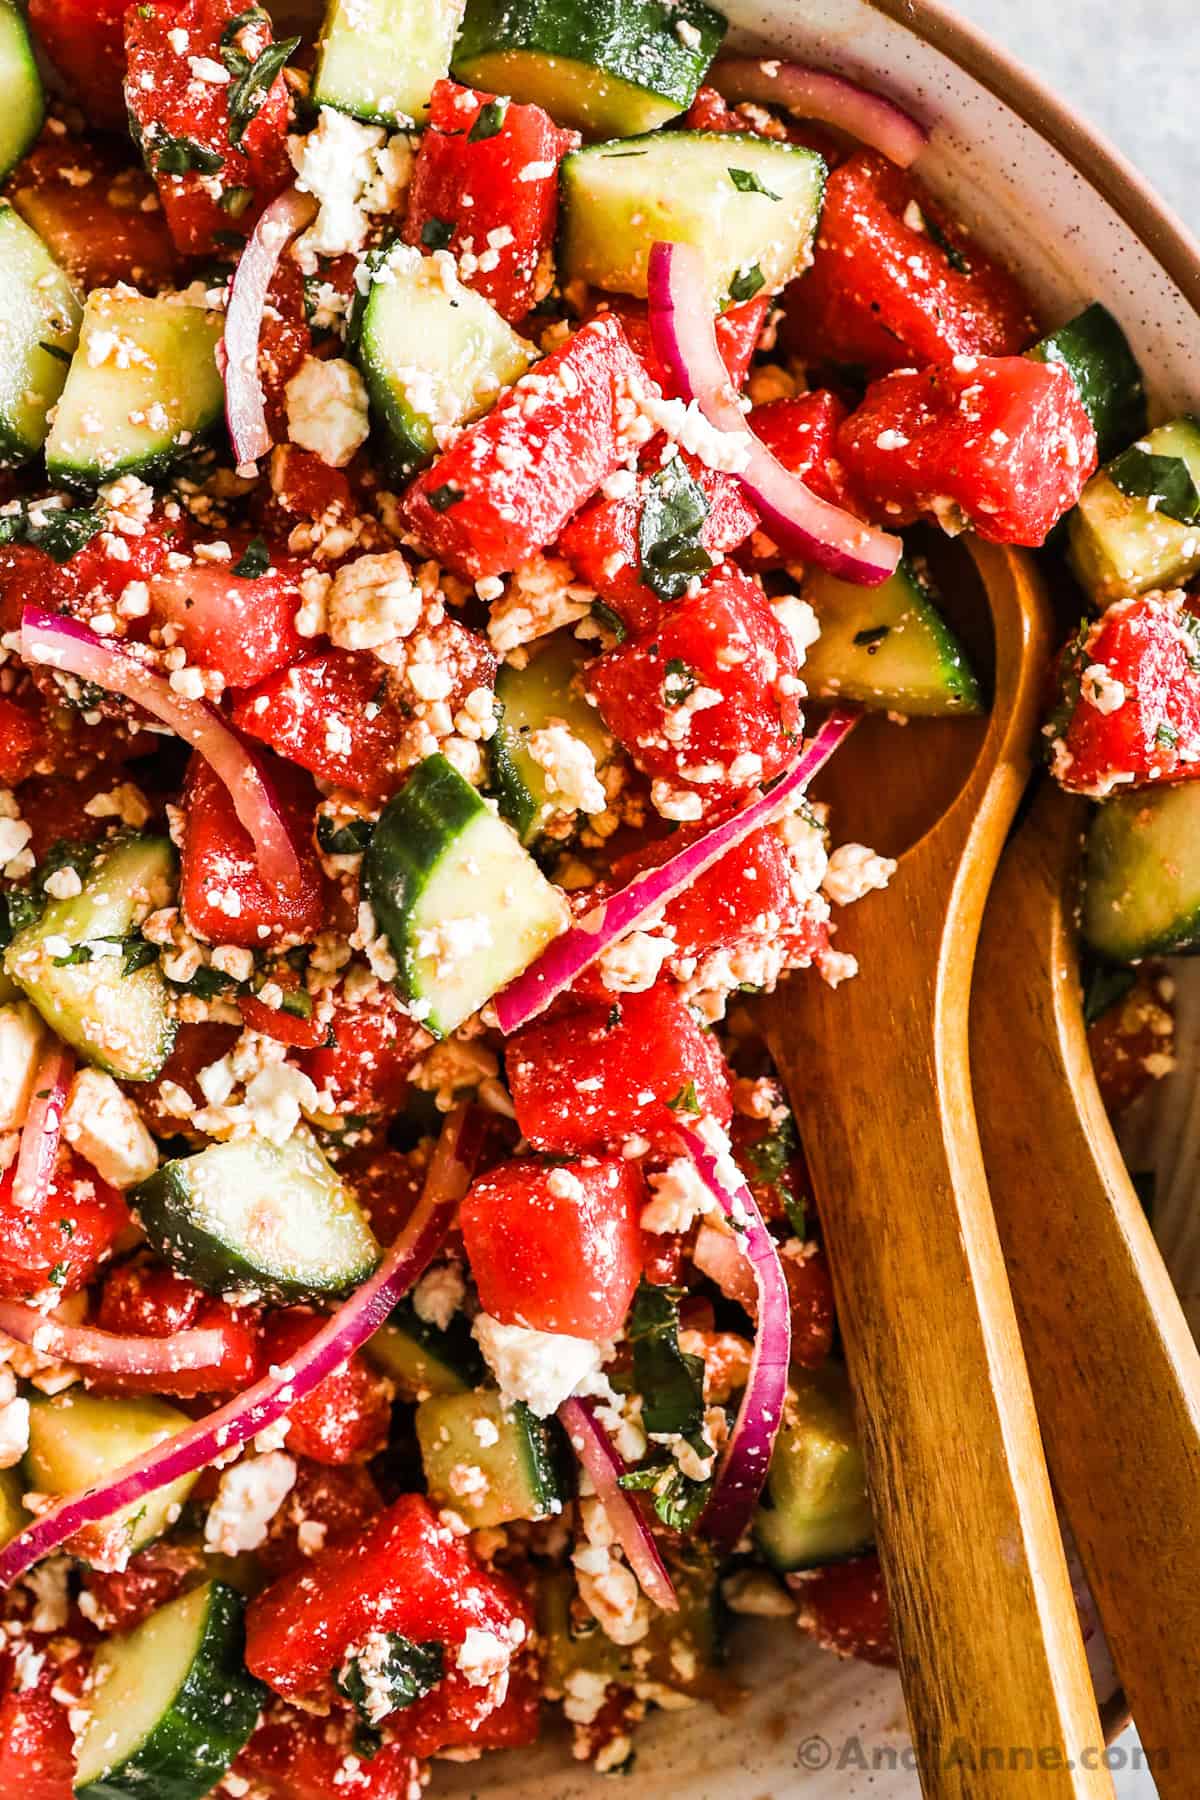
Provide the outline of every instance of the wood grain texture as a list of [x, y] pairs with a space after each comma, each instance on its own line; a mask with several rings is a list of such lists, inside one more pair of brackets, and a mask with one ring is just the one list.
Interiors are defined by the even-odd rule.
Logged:
[[990, 900], [981, 939], [971, 1017], [971, 1044], [981, 1139], [1049, 1459], [1143, 1742], [1156, 1755], [1155, 1776], [1163, 1800], [1195, 1800], [1200, 1791], [1200, 1357], [1106, 1117], [1088, 1054], [1079, 981], [1074, 913], [1085, 806], [1047, 783], [1004, 856]]
[[1028, 557], [979, 544], [971, 548], [991, 600], [997, 652], [994, 708], [974, 767], [944, 812], [948, 773], [969, 767], [978, 739], [969, 725], [928, 731], [918, 722], [885, 740], [861, 726], [833, 761], [826, 785], [839, 841], [858, 836], [894, 790], [898, 806], [924, 795], [930, 829], [907, 851], [888, 891], [870, 895], [844, 913], [836, 944], [860, 957], [863, 973], [834, 992], [807, 976], [793, 982], [763, 1011], [768, 1037], [796, 1109], [817, 1195], [852, 1377], [900, 1655], [901, 1674], [926, 1795], [942, 1800], [1112, 1795], [1110, 1777], [1092, 1763], [1104, 1741], [1089, 1680], [976, 1131], [968, 1059], [968, 1003], [975, 947], [988, 886], [1029, 771], [1050, 629], [1044, 594]]

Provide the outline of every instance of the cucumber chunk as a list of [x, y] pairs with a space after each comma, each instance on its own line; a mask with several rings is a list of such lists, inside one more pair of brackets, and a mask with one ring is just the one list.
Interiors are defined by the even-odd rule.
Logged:
[[385, 431], [388, 464], [400, 475], [408, 475], [432, 459], [449, 429], [479, 417], [532, 365], [534, 351], [500, 316], [485, 298], [461, 284], [444, 258], [425, 256], [413, 247], [397, 243], [374, 271], [357, 338], [357, 354], [374, 415]]
[[1117, 794], [1094, 812], [1088, 833], [1082, 916], [1082, 935], [1091, 949], [1112, 962], [1128, 962], [1152, 955], [1200, 951], [1200, 782], [1190, 781]]
[[80, 336], [45, 449], [50, 478], [69, 484], [97, 484], [129, 470], [146, 476], [164, 471], [222, 416], [223, 384], [215, 359], [223, 328], [221, 314], [171, 298], [150, 298], [99, 288], [87, 296]]
[[576, 1583], [569, 1571], [551, 1570], [540, 1577], [537, 1589], [537, 1623], [545, 1654], [544, 1670], [547, 1689], [562, 1690], [571, 1676], [582, 1669], [622, 1686], [644, 1682], [695, 1698], [718, 1699], [730, 1696], [730, 1686], [722, 1671], [724, 1610], [718, 1584], [718, 1566], [711, 1553], [695, 1542], [683, 1542], [673, 1548], [669, 1569], [680, 1607], [674, 1614], [652, 1609], [648, 1633], [634, 1646], [621, 1646], [608, 1637], [575, 1601]]
[[793, 1369], [788, 1383], [795, 1396], [786, 1411], [771, 1462], [766, 1493], [753, 1522], [754, 1538], [767, 1561], [780, 1572], [815, 1566], [856, 1553], [873, 1543], [874, 1531], [847, 1378], [840, 1365], [830, 1364], [817, 1371]]
[[364, 890], [399, 968], [394, 985], [433, 1035], [445, 1037], [525, 968], [568, 923], [566, 903], [506, 825], [443, 756], [437, 754], [423, 761], [383, 812], [363, 861]]
[[574, 678], [587, 659], [582, 647], [569, 631], [555, 634], [530, 647], [529, 661], [522, 669], [505, 663], [496, 680], [496, 695], [502, 715], [488, 747], [492, 785], [498, 796], [501, 814], [513, 826], [525, 846], [537, 845], [548, 835], [560, 843], [572, 834], [572, 819], [550, 795], [547, 774], [528, 749], [529, 734], [558, 722], [591, 749], [598, 774], [613, 760], [614, 743], [597, 710], [588, 703]]
[[168, 903], [174, 888], [174, 853], [167, 839], [139, 837], [121, 840], [100, 853], [86, 875], [79, 895], [49, 902], [40, 918], [17, 933], [5, 954], [4, 967], [55, 1032], [92, 1063], [120, 1079], [149, 1082], [158, 1074], [172, 1049], [176, 1030], [168, 989], [156, 961], [125, 975], [123, 946], [150, 912]]
[[1034, 360], [1063, 363], [1074, 379], [1079, 395], [1096, 431], [1100, 461], [1105, 461], [1144, 432], [1148, 423], [1146, 393], [1141, 368], [1117, 319], [1097, 301], [1068, 323], [1046, 336], [1028, 353]]
[[[142, 1457], [164, 1441], [185, 1429], [191, 1422], [180, 1410], [154, 1397], [104, 1397], [76, 1387], [52, 1397], [31, 1396], [29, 1446], [23, 1463], [27, 1489], [57, 1497], [93, 1488], [124, 1463]], [[140, 1499], [103, 1521], [86, 1527], [71, 1540], [74, 1552], [102, 1568], [122, 1568], [128, 1555], [160, 1536], [176, 1518], [197, 1477], [191, 1474]]]
[[4, 1546], [30, 1522], [30, 1516], [23, 1503], [23, 1495], [27, 1485], [22, 1478], [19, 1468], [10, 1468], [0, 1471], [0, 1547]]
[[215, 1293], [253, 1292], [273, 1303], [347, 1293], [366, 1279], [379, 1261], [380, 1249], [353, 1196], [305, 1130], [299, 1130], [280, 1145], [258, 1135], [212, 1144], [197, 1154], [170, 1161], [130, 1192], [129, 1198], [152, 1244], [195, 1282]]
[[37, 137], [44, 119], [44, 99], [42, 86], [24, 16], [12, 0], [0, 0], [0, 92], [4, 97], [4, 110], [0, 122], [0, 181], [5, 178]]
[[244, 1602], [234, 1588], [211, 1580], [159, 1608], [133, 1630], [105, 1639], [95, 1657], [92, 1711], [78, 1746], [75, 1791], [80, 1800], [137, 1800], [203, 1800], [231, 1767], [252, 1733], [268, 1690], [244, 1668]]
[[659, 0], [470, 0], [453, 59], [454, 74], [468, 85], [542, 106], [559, 123], [593, 137], [626, 136], [655, 129], [689, 107], [727, 29], [724, 18], [699, 0], [678, 0], [668, 7]]
[[400, 1304], [364, 1347], [369, 1358], [395, 1382], [399, 1398], [409, 1401], [423, 1401], [433, 1396], [458, 1395], [468, 1392], [484, 1379], [485, 1368], [465, 1313], [456, 1313], [445, 1331], [419, 1317], [410, 1299]]
[[559, 261], [561, 280], [582, 279], [603, 289], [646, 296], [649, 250], [657, 240], [694, 244], [705, 259], [714, 305], [728, 300], [736, 277], [761, 276], [757, 286], [772, 294], [806, 266], [822, 203], [826, 166], [821, 157], [806, 148], [738, 133], [671, 131], [593, 145], [568, 155], [562, 166], [563, 222]]
[[549, 1426], [520, 1401], [508, 1409], [497, 1392], [481, 1391], [428, 1398], [416, 1408], [415, 1425], [429, 1492], [434, 1500], [456, 1510], [473, 1529], [519, 1520], [540, 1520], [559, 1513], [571, 1495], [563, 1476], [563, 1458]]
[[71, 355], [77, 343], [82, 306], [67, 275], [56, 265], [42, 240], [9, 205], [0, 205], [0, 462], [21, 462], [39, 453], [48, 432], [47, 416], [62, 392]]
[[874, 589], [851, 584], [814, 569], [804, 579], [803, 596], [815, 610], [822, 633], [806, 654], [804, 676], [811, 693], [849, 698], [875, 710], [888, 710], [918, 716], [981, 712], [980, 690], [962, 647], [937, 608], [935, 592], [922, 566], [905, 556], [892, 577]]
[[332, 107], [363, 120], [396, 128], [424, 124], [428, 117], [428, 97], [435, 82], [447, 74], [454, 39], [462, 14], [462, 0], [330, 0], [319, 45], [311, 99], [316, 105]]
[[[1069, 520], [1069, 558], [1078, 578], [1099, 605], [1159, 588], [1179, 586], [1200, 570], [1200, 525], [1176, 521], [1148, 500], [1123, 494], [1110, 478], [1108, 470], [1102, 468], [1087, 484]], [[1152, 455], [1180, 459], [1200, 486], [1200, 419], [1186, 415], [1150, 432], [1140, 443]]]

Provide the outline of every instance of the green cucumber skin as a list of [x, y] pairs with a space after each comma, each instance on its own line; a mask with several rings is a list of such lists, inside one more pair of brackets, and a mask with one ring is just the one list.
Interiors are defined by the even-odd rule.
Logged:
[[411, 931], [413, 913], [428, 880], [449, 843], [486, 809], [478, 794], [440, 757], [428, 759], [386, 806], [368, 846], [363, 863], [363, 885], [379, 927], [389, 941], [398, 966], [396, 989], [409, 1002], [421, 998]]
[[[42, 347], [46, 343], [70, 356], [76, 348], [83, 305], [69, 278], [55, 263], [41, 237], [6, 203], [0, 203], [0, 406], [0, 466], [18, 466], [39, 453], [49, 432], [48, 414], [59, 399], [66, 380], [68, 364]], [[37, 282], [53, 275], [53, 288], [40, 288]]]
[[25, 19], [12, 0], [0, 0], [0, 87], [4, 91], [5, 115], [0, 131], [0, 180], [4, 180], [36, 138], [42, 126], [45, 114], [44, 93]]
[[507, 731], [502, 718], [487, 746], [487, 753], [490, 784], [497, 797], [501, 814], [514, 828], [522, 844], [528, 847], [537, 841], [537, 827], [541, 808], [518, 772], [512, 753], [511, 732]]
[[483, 1382], [486, 1370], [465, 1313], [457, 1313], [445, 1331], [418, 1317], [410, 1299], [405, 1299], [393, 1311], [385, 1323], [365, 1347], [366, 1353], [379, 1367], [410, 1388], [427, 1387], [430, 1394], [459, 1393], [469, 1391]]
[[[472, 63], [487, 54], [508, 51], [531, 51], [584, 63], [671, 103], [677, 112], [687, 110], [727, 30], [724, 18], [699, 0], [683, 0], [671, 9], [651, 0], [486, 0], [469, 0], [451, 66], [458, 77], [469, 82]], [[681, 19], [701, 34], [694, 49], [685, 45], [673, 27]]]
[[1100, 463], [1104, 463], [1145, 433], [1148, 423], [1147, 400], [1142, 370], [1117, 319], [1102, 305], [1096, 301], [1074, 319], [1042, 339], [1029, 354], [1038, 361], [1063, 363], [1071, 374], [1096, 432]]
[[1081, 933], [1089, 948], [1109, 962], [1126, 963], [1157, 955], [1191, 955], [1200, 952], [1200, 783], [1186, 782], [1140, 789], [1111, 797], [1093, 812], [1087, 839]]
[[[457, 1506], [473, 1526], [507, 1523], [517, 1519], [538, 1520], [559, 1513], [571, 1495], [556, 1422], [539, 1418], [521, 1401], [506, 1407], [494, 1389], [428, 1398], [418, 1406], [415, 1425], [430, 1493], [447, 1505]], [[454, 1470], [461, 1465], [479, 1467], [486, 1481], [480, 1497], [457, 1498], [454, 1491]], [[485, 1418], [498, 1433], [493, 1444], [483, 1445], [473, 1428]]]
[[[1158, 588], [1183, 585], [1200, 567], [1200, 526], [1185, 525], [1149, 508], [1145, 501], [1119, 493], [1102, 467], [1087, 484], [1076, 506], [1068, 516], [1068, 559], [1078, 580], [1098, 606]], [[1188, 413], [1152, 429], [1143, 439], [1152, 453], [1179, 457], [1187, 465], [1194, 481], [1200, 482], [1200, 418]]]
[[214, 1581], [204, 1631], [192, 1665], [174, 1700], [146, 1740], [120, 1767], [76, 1789], [77, 1800], [165, 1800], [203, 1800], [233, 1764], [253, 1732], [259, 1713], [268, 1698], [268, 1689], [247, 1671], [244, 1660], [245, 1639], [244, 1600], [234, 1589]]
[[[815, 571], [804, 583], [803, 592], [822, 623], [822, 635], [809, 650], [806, 662], [806, 679], [813, 692], [856, 701], [871, 710], [897, 711], [912, 716], [979, 715], [984, 709], [980, 687], [961, 644], [939, 611], [936, 594], [923, 577], [917, 564], [906, 554], [892, 577], [878, 588], [857, 587]], [[900, 644], [905, 621], [911, 619], [927, 652], [930, 677], [923, 693], [888, 672], [897, 663], [913, 655]], [[874, 656], [853, 643], [851, 628], [861, 621], [860, 629], [869, 630], [873, 623], [891, 625]], [[834, 647], [835, 636], [852, 640]], [[838, 668], [838, 648], [845, 660]]]

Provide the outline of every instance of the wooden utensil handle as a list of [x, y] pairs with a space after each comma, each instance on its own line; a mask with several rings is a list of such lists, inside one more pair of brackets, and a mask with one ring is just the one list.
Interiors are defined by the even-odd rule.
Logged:
[[[917, 883], [886, 949], [873, 941], [869, 977], [814, 996], [771, 1032], [774, 1053], [805, 1115], [806, 1137], [851, 1365], [885, 1568], [926, 1795], [971, 1800], [1012, 1793], [1048, 1797], [1112, 1795], [1111, 1780], [1099, 1763], [1103, 1745], [978, 1144], [968, 1069], [966, 1017], [974, 931], [947, 932], [934, 974], [921, 974], [946, 927], [940, 906], [924, 912]], [[870, 909], [888, 898], [871, 895], [848, 914], [839, 946], [873, 938]], [[870, 1358], [852, 1351], [879, 1338], [869, 1311], [892, 1322], [902, 1341]], [[839, 1208], [837, 1187], [850, 1170], [855, 1186], [853, 1207]]]
[[972, 1008], [972, 1037], [984, 1152], [1050, 1463], [1162, 1796], [1189, 1800], [1200, 1794], [1200, 1357], [1105, 1115], [1088, 1053], [1077, 971], [1073, 905], [1085, 808], [1048, 784], [1001, 865], [986, 917]]

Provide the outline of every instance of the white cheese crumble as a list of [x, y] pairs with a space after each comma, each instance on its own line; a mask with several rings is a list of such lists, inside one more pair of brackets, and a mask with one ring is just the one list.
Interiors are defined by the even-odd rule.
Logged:
[[1111, 675], [1104, 663], [1092, 663], [1083, 670], [1081, 678], [1081, 691], [1084, 701], [1102, 714], [1107, 715], [1113, 713], [1126, 703], [1127, 693], [1124, 683]]
[[45, 1040], [42, 1019], [29, 1003], [22, 1001], [0, 1007], [0, 1132], [15, 1131], [24, 1124], [33, 1092], [33, 1085]]
[[829, 857], [822, 884], [824, 893], [837, 905], [850, 905], [872, 891], [885, 888], [897, 867], [896, 860], [879, 856], [865, 845], [848, 842], [836, 848]]
[[295, 1483], [297, 1471], [296, 1461], [281, 1450], [236, 1463], [222, 1474], [216, 1498], [207, 1515], [205, 1526], [205, 1541], [208, 1549], [230, 1556], [257, 1549], [265, 1540], [270, 1523]]
[[597, 776], [595, 758], [590, 746], [573, 734], [565, 724], [553, 721], [546, 726], [529, 734], [526, 745], [530, 757], [545, 773], [547, 790], [551, 799], [559, 801], [564, 811], [580, 811], [592, 815], [604, 812], [607, 806], [607, 795]]
[[806, 660], [808, 650], [820, 637], [820, 626], [815, 611], [808, 602], [795, 596], [787, 595], [772, 601], [772, 609], [791, 639], [795, 649], [798, 662], [802, 666]]
[[480, 1313], [474, 1322], [473, 1334], [499, 1385], [505, 1405], [521, 1400], [540, 1417], [550, 1416], [570, 1396], [594, 1383], [607, 1356], [608, 1346], [569, 1335], [537, 1331], [503, 1323], [486, 1313]]
[[709, 421], [694, 400], [685, 404], [681, 399], [666, 400], [656, 395], [642, 393], [637, 396], [638, 411], [674, 442], [695, 456], [710, 469], [736, 474], [747, 467], [751, 453], [751, 444], [748, 432], [723, 432]]
[[455, 1314], [462, 1309], [466, 1298], [466, 1287], [461, 1270], [456, 1263], [445, 1263], [430, 1269], [419, 1281], [413, 1291], [412, 1304], [418, 1318], [441, 1331], [448, 1329]]
[[326, 597], [327, 629], [333, 644], [350, 650], [375, 649], [410, 635], [421, 618], [422, 594], [401, 551], [387, 553], [361, 556], [337, 570]]
[[127, 1189], [156, 1171], [159, 1160], [157, 1145], [144, 1124], [138, 1109], [110, 1075], [89, 1067], [78, 1070], [73, 1077], [62, 1121], [63, 1136], [111, 1187]]
[[360, 250], [366, 238], [368, 213], [395, 211], [411, 174], [412, 150], [402, 133], [390, 138], [382, 127], [366, 125], [339, 111], [322, 106], [316, 128], [304, 138], [289, 138], [289, 150], [299, 188], [314, 195], [320, 203], [317, 217], [296, 246], [297, 259], [305, 273], [315, 273], [317, 255], [335, 256]]
[[719, 1210], [715, 1199], [690, 1158], [678, 1156], [662, 1171], [650, 1175], [648, 1182], [654, 1196], [641, 1211], [641, 1229], [654, 1233], [680, 1233], [688, 1231], [696, 1220]]
[[285, 388], [289, 441], [316, 454], [327, 465], [340, 468], [347, 464], [369, 435], [368, 399], [365, 386], [357, 370], [346, 360], [307, 358]]

